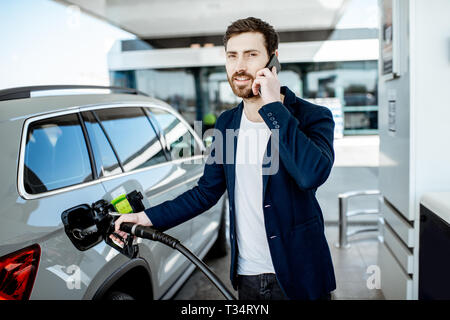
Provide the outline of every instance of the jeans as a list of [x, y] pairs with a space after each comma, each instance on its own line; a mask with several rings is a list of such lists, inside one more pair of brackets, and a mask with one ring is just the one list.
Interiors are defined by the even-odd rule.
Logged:
[[263, 274], [247, 276], [249, 275], [238, 275], [238, 296], [239, 300], [287, 300], [287, 298], [280, 287], [276, 278], [275, 274], [271, 273], [265, 273]]
[[[247, 276], [249, 275], [238, 275], [238, 300], [288, 300], [278, 283], [275, 274], [271, 273], [265, 273], [263, 274]], [[331, 293], [326, 293], [317, 300], [331, 300]]]

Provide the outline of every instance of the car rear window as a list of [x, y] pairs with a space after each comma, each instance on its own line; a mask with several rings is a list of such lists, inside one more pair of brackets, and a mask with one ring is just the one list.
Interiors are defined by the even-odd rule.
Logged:
[[201, 154], [201, 149], [194, 137], [191, 133], [186, 125], [182, 122], [173, 114], [161, 109], [151, 108], [150, 111], [156, 121], [163, 132], [173, 160], [182, 158], [186, 158]]
[[119, 108], [102, 109], [94, 111], [101, 122], [122, 164], [125, 171], [131, 171], [167, 161], [160, 140], [144, 112], [141, 108], [123, 107]]
[[83, 112], [82, 115], [91, 144], [95, 160], [97, 171], [99, 177], [109, 176], [123, 172], [119, 164], [116, 156], [105, 134], [103, 129], [100, 125], [96, 118], [94, 113], [90, 111], [86, 112]]
[[89, 156], [84, 137], [77, 114], [69, 114], [67, 115], [50, 118], [30, 123], [28, 129], [24, 160], [24, 186], [26, 191], [30, 194], [36, 194], [61, 188], [93, 180]]

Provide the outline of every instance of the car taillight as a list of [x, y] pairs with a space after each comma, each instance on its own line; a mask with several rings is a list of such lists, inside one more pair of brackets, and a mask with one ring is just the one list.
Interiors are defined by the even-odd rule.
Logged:
[[40, 246], [36, 244], [12, 253], [2, 257], [0, 257], [0, 300], [26, 300], [29, 298], [37, 272], [41, 251]]

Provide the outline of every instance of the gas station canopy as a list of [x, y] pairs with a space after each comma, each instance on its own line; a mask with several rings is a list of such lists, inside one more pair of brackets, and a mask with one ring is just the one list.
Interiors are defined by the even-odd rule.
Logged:
[[82, 11], [92, 14], [136, 35], [142, 39], [200, 36], [222, 35], [227, 27], [232, 21], [250, 16], [258, 17], [269, 22], [279, 32], [318, 30], [333, 30], [344, 10], [349, 0], [310, 0], [306, 1], [290, 0], [280, 0], [276, 1], [270, 0], [230, 0], [226, 1], [216, 0], [126, 0], [61, 0], [64, 4], [77, 5]]

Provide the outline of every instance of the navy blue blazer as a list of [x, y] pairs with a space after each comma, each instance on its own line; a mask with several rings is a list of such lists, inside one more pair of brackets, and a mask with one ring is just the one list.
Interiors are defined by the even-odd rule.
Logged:
[[[324, 222], [322, 212], [315, 195], [317, 187], [323, 184], [329, 176], [334, 160], [333, 140], [334, 136], [334, 123], [330, 109], [315, 105], [297, 97], [286, 87], [281, 87], [281, 93], [285, 95], [283, 103], [279, 102], [269, 103], [260, 108], [259, 113], [269, 128], [279, 130], [278, 142], [276, 150], [279, 154], [279, 169], [271, 175], [263, 175], [263, 208], [267, 238], [277, 279], [282, 289], [290, 299], [316, 299], [336, 289], [335, 275], [329, 248], [324, 233]], [[203, 174], [194, 188], [171, 200], [145, 210], [156, 229], [165, 230], [190, 219], [214, 206], [227, 189], [228, 193], [230, 210], [231, 266], [230, 277], [233, 287], [237, 290], [237, 267], [238, 251], [235, 233], [235, 203], [234, 199], [235, 175], [235, 160], [221, 163], [207, 161]], [[226, 137], [226, 129], [239, 129], [243, 108], [243, 101], [238, 106], [221, 114], [216, 122], [216, 128]], [[217, 152], [221, 152], [225, 161], [227, 151], [226, 144], [214, 147], [214, 137], [210, 157], [219, 158]], [[237, 137], [233, 137], [235, 152], [237, 144]], [[272, 134], [267, 149], [271, 146]]]

